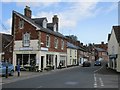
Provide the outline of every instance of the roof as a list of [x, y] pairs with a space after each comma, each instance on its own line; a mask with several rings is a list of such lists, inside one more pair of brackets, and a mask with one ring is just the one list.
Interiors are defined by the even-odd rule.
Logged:
[[113, 26], [113, 29], [115, 33], [116, 38], [119, 44], [120, 42], [120, 26]]
[[111, 34], [108, 34], [108, 42], [110, 39]]
[[44, 20], [47, 20], [47, 18], [45, 17], [41, 18], [32, 18], [33, 21], [37, 24], [41, 26], [42, 26]]
[[70, 48], [74, 49], [78, 49], [79, 48], [71, 43], [67, 42], [67, 47]]
[[53, 31], [48, 28], [44, 28], [39, 25], [39, 24], [34, 21], [37, 21], [38, 23], [39, 19], [41, 21], [46, 18], [38, 18], [38, 21], [37, 18], [36, 19], [32, 19], [19, 13], [15, 11], [13, 11], [13, 13], [19, 16], [31, 24], [36, 27], [36, 30], [44, 32], [50, 34], [63, 38], [67, 38], [65, 36], [58, 32]]
[[53, 30], [54, 24], [52, 23], [47, 23], [47, 28], [51, 29], [52, 30]]
[[96, 50], [100, 52], [105, 52], [107, 51], [101, 48], [97, 48], [95, 47]]
[[12, 38], [13, 38], [12, 35], [8, 34], [2, 34], [3, 41], [4, 40], [8, 42], [11, 42]]

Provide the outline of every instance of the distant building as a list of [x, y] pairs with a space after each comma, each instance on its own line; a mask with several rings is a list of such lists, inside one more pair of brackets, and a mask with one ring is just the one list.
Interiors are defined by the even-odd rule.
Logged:
[[111, 32], [112, 33], [108, 35], [108, 50], [109, 60], [108, 67], [113, 69], [117, 71], [118, 72], [120, 72], [120, 26], [113, 26]]
[[94, 46], [95, 58], [95, 60], [99, 60], [99, 59], [108, 61], [107, 48], [108, 50], [108, 43], [101, 42], [101, 44], [96, 44], [92, 45]]
[[2, 61], [6, 61], [12, 63], [12, 59], [13, 47], [13, 39], [12, 35], [8, 34], [0, 33], [0, 60]]
[[77, 59], [77, 50], [78, 50], [77, 46], [76, 46], [71, 43], [67, 42], [67, 66], [71, 66], [79, 64], [76, 62], [78, 62]]

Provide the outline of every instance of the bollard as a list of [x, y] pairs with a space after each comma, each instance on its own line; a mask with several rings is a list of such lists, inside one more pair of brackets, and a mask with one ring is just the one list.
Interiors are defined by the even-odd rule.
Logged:
[[8, 78], [8, 66], [6, 64], [6, 78]]

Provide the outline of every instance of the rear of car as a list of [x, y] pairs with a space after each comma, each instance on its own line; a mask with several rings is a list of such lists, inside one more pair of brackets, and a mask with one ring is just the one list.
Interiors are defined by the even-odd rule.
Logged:
[[4, 62], [0, 62], [0, 74], [1, 76], [5, 76], [6, 74], [6, 67], [8, 67], [8, 74], [12, 76], [14, 75], [14, 66], [12, 64]]
[[92, 64], [88, 61], [84, 61], [86, 62], [83, 62], [83, 67], [90, 67], [91, 65]]

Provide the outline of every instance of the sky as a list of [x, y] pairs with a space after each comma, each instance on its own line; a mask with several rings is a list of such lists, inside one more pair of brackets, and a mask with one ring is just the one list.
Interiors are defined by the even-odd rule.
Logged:
[[32, 18], [36, 18], [47, 17], [48, 21], [48, 22], [52, 22], [52, 19], [53, 15], [57, 15], [59, 18], [59, 32], [63, 34], [64, 35], [75, 35], [77, 36], [79, 41], [85, 44], [92, 43], [101, 43], [103, 40], [106, 44], [107, 42], [108, 33], [111, 33], [112, 27], [113, 26], [118, 25], [118, 0], [63, 0], [39, 0], [26, 0], [26, 2], [23, 1], [25, 0], [2, 0], [2, 2], [0, 2], [0, 12], [3, 14], [0, 14], [0, 32], [10, 34], [11, 32], [12, 15], [12, 11], [14, 10], [20, 13], [24, 14], [24, 9], [26, 5], [29, 6], [32, 11]]

